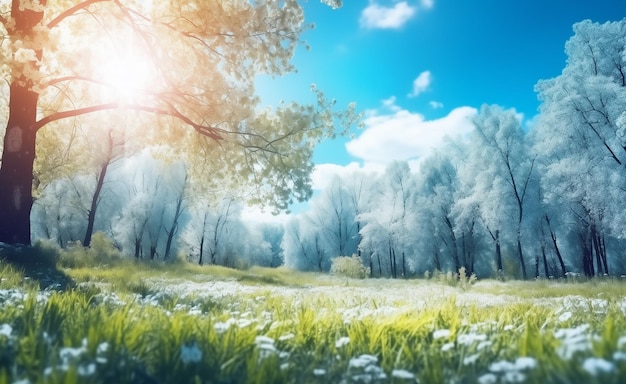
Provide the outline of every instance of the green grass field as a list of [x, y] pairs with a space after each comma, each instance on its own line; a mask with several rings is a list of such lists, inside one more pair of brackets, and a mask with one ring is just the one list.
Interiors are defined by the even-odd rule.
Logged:
[[395, 383], [621, 383], [626, 381], [626, 283], [611, 279], [586, 282], [509, 282], [479, 281], [471, 285], [444, 279], [419, 280], [355, 279], [333, 276], [256, 268], [244, 272], [215, 267], [199, 267], [181, 263], [172, 265], [117, 262], [107, 267], [79, 266], [60, 270], [76, 283], [66, 290], [42, 289], [34, 275], [7, 264], [0, 264], [0, 383]]

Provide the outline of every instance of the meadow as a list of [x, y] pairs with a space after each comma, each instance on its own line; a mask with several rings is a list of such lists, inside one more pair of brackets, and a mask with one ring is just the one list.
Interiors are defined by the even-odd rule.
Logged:
[[[201, 267], [181, 262], [171, 264], [97, 260], [97, 256], [84, 251], [64, 254], [47, 265], [28, 266], [3, 262], [0, 267], [0, 383], [414, 383], [620, 383], [626, 381], [626, 284], [617, 279], [552, 281], [473, 281], [448, 274], [424, 279], [359, 279], [278, 269], [253, 268], [241, 271], [212, 266]], [[45, 280], [47, 275], [58, 274], [57, 282]]]

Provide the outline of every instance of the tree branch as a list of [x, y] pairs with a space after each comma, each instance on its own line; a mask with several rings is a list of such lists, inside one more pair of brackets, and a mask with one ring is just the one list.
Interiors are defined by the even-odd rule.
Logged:
[[106, 2], [112, 0], [87, 0], [64, 11], [58, 15], [52, 20], [46, 26], [51, 29], [55, 27], [66, 18], [75, 14], [79, 11], [87, 8], [91, 5], [100, 2]]
[[194, 122], [188, 117], [173, 108], [170, 110], [164, 110], [159, 108], [134, 104], [115, 103], [102, 104], [73, 110], [58, 112], [54, 113], [43, 118], [36, 122], [33, 128], [37, 131], [42, 127], [49, 123], [67, 118], [75, 117], [95, 112], [116, 109], [125, 109], [152, 113], [157, 115], [173, 117], [178, 119], [194, 128], [199, 133], [219, 142], [222, 138], [219, 133], [224, 131], [215, 127], [198, 124]]

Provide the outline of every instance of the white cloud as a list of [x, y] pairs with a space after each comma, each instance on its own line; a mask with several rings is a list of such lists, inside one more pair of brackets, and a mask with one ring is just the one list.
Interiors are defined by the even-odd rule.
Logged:
[[369, 5], [362, 11], [360, 21], [362, 27], [372, 29], [398, 29], [405, 25], [416, 13], [416, 7], [410, 5], [405, 1], [401, 1], [396, 3], [391, 7], [384, 6], [379, 4], [374, 1], [370, 1]]
[[447, 116], [433, 120], [425, 120], [423, 115], [403, 109], [393, 110], [389, 113], [371, 113], [364, 121], [366, 128], [360, 136], [345, 145], [350, 154], [361, 159], [367, 164], [387, 164], [394, 160], [412, 160], [421, 159], [429, 155], [433, 148], [440, 146], [446, 136], [454, 137], [459, 135], [464, 136], [473, 130], [471, 118], [477, 114], [477, 109], [469, 107], [460, 107], [451, 111]]
[[431, 9], [434, 5], [434, 0], [422, 0], [421, 3], [422, 7], [429, 9]]
[[326, 188], [335, 175], [343, 176], [358, 171], [365, 171], [357, 162], [352, 162], [345, 166], [330, 163], [320, 164], [316, 165], [311, 176], [312, 180], [312, 185], [314, 190], [322, 190]]
[[426, 91], [430, 85], [432, 81], [432, 76], [431, 72], [427, 70], [422, 72], [418, 76], [413, 82], [413, 88], [412, 92], [407, 96], [411, 97], [415, 97], [422, 93]]
[[440, 109], [444, 107], [443, 103], [442, 103], [438, 101], [431, 101], [430, 100], [429, 105], [432, 109]]

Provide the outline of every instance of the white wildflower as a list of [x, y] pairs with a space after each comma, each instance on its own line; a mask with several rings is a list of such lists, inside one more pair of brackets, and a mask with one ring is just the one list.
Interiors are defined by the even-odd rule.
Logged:
[[326, 374], [326, 370], [324, 369], [320, 369], [318, 368], [313, 370], [313, 374], [316, 376], [322, 376]]
[[296, 337], [295, 336], [293, 333], [289, 333], [284, 335], [283, 335], [278, 338], [279, 341], [285, 341], [290, 340]]
[[350, 338], [348, 337], [342, 337], [336, 341], [335, 345], [337, 349], [341, 348], [345, 346], [350, 343]]
[[533, 369], [537, 367], [537, 360], [531, 357], [520, 357], [516, 359], [515, 364], [515, 369], [518, 370], [524, 370]]
[[446, 343], [441, 347], [441, 351], [444, 352], [446, 352], [453, 349], [454, 347], [454, 343]]
[[0, 336], [2, 335], [8, 337], [6, 338], [10, 338], [12, 333], [12, 329], [11, 325], [7, 324], [3, 324], [1, 325], [0, 326]]
[[433, 339], [438, 340], [436, 339], [445, 338], [449, 338], [451, 334], [451, 331], [447, 329], [441, 329], [433, 332]]
[[376, 364], [378, 360], [376, 356], [365, 354], [363, 354], [356, 358], [352, 358], [349, 363], [349, 367], [356, 368], [360, 368], [365, 367], [372, 364]]
[[202, 352], [199, 348], [195, 342], [191, 344], [185, 344], [181, 347], [181, 351], [180, 356], [182, 362], [186, 364], [189, 363], [196, 363], [202, 360]]
[[618, 351], [613, 354], [613, 360], [620, 361], [626, 361], [626, 353], [624, 352]]
[[97, 354], [99, 354], [106, 353], [109, 349], [110, 346], [108, 342], [103, 342], [99, 344], [97, 348]]
[[525, 381], [526, 380], [526, 376], [522, 373], [518, 371], [509, 371], [504, 374], [503, 378], [502, 378], [505, 383], [520, 383]]
[[478, 378], [478, 383], [481, 384], [493, 384], [497, 383], [498, 379], [498, 378], [495, 374], [491, 373], [488, 373], [483, 375]]
[[406, 370], [400, 369], [394, 369], [390, 375], [394, 378], [407, 380], [411, 380], [415, 379], [415, 375], [412, 373]]
[[477, 349], [479, 351], [481, 351], [492, 346], [493, 343], [490, 341], [483, 341], [478, 344]]
[[599, 374], [608, 373], [612, 373], [615, 369], [615, 365], [611, 362], [601, 358], [587, 358], [583, 364], [583, 369], [593, 376], [597, 376]]
[[479, 342], [487, 340], [487, 336], [483, 334], [470, 333], [468, 334], [463, 334], [459, 335], [457, 339], [457, 343], [461, 345], [470, 345], [474, 343], [475, 342]]
[[490, 372], [503, 372], [514, 371], [515, 369], [515, 364], [505, 360], [501, 361], [492, 363], [489, 367]]
[[234, 324], [234, 320], [232, 318], [230, 319], [229, 319], [225, 322], [218, 322], [214, 324], [214, 328], [217, 333], [220, 334], [224, 333]]
[[506, 325], [503, 329], [505, 331], [511, 331], [515, 328], [514, 326], [509, 324], [510, 325]]
[[473, 355], [466, 356], [463, 360], [463, 365], [472, 365], [476, 363], [480, 356], [480, 354], [471, 354]]
[[60, 349], [59, 354], [59, 355], [63, 362], [67, 362], [71, 360], [75, 360], [79, 358], [86, 350], [85, 348], [81, 347], [79, 348], [65, 347]]
[[565, 322], [571, 319], [573, 315], [572, 312], [567, 311], [567, 312], [562, 313], [558, 318], [559, 322]]
[[91, 376], [95, 374], [96, 370], [96, 364], [94, 363], [90, 363], [87, 365], [79, 365], [77, 371], [78, 375], [83, 377], [87, 376]]

